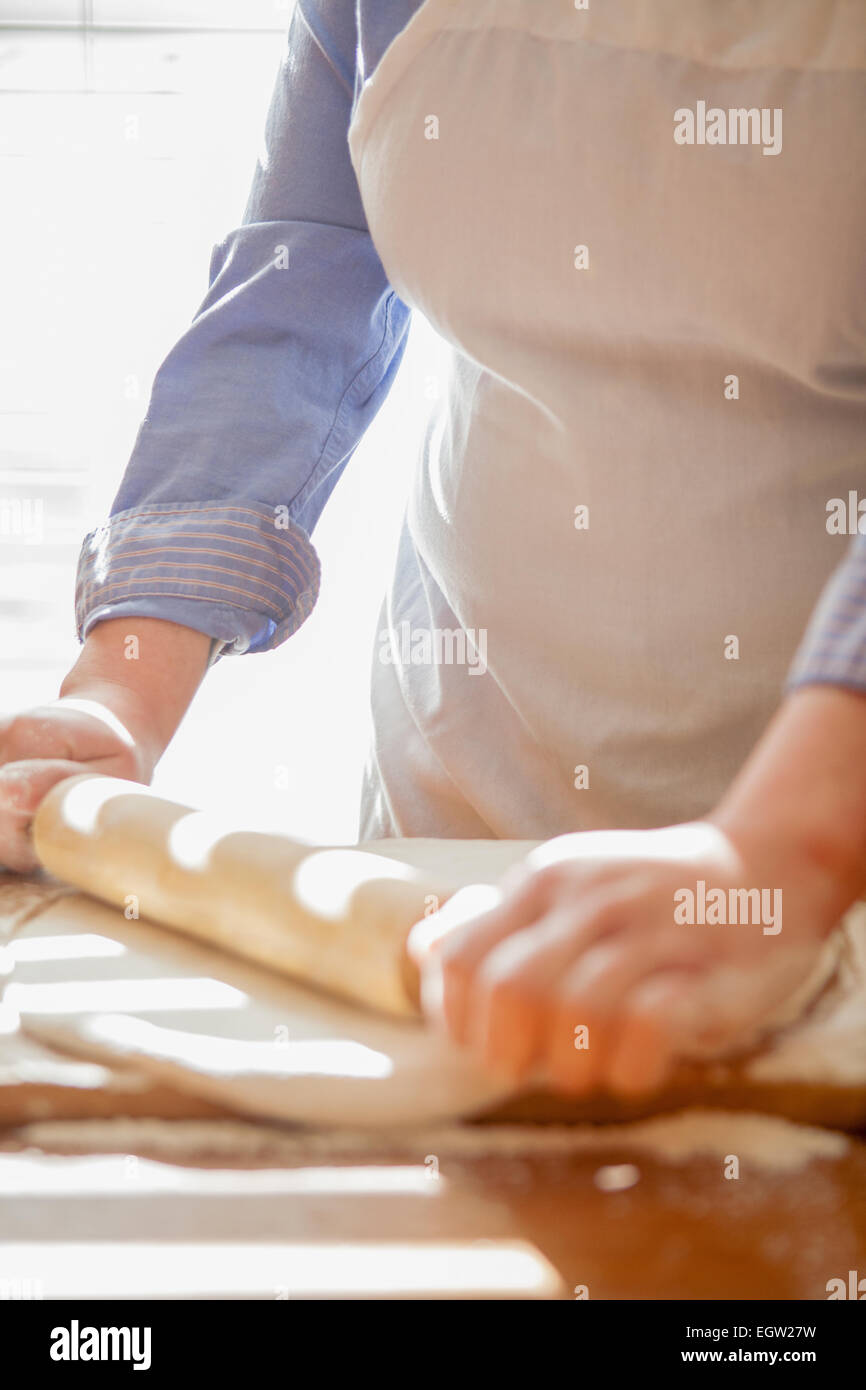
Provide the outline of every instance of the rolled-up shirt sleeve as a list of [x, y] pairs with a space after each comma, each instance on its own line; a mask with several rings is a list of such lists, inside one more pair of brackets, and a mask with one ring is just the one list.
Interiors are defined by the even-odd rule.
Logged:
[[788, 690], [811, 684], [834, 684], [866, 692], [866, 535], [857, 535], [842, 562], [825, 587], [796, 656], [788, 680]]
[[390, 286], [368, 231], [346, 139], [357, 87], [355, 0], [297, 0], [267, 120], [265, 141], [242, 224], [213, 249], [207, 294], [190, 327], [172, 348], [155, 376], [149, 406], [107, 520], [83, 540], [76, 589], [76, 621], [82, 641], [97, 622], [109, 617], [159, 616], [203, 631], [233, 652], [266, 650], [279, 644], [303, 622], [318, 597], [319, 561], [309, 536], [356, 445], [388, 392], [405, 348], [409, 311]]

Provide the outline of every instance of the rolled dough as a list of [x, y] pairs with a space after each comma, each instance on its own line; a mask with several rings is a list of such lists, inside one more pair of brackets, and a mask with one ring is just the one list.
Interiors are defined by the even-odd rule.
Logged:
[[[507, 868], [525, 858], [536, 842], [390, 840], [356, 847], [313, 848], [278, 834], [241, 829], [164, 799], [137, 784], [86, 775], [58, 785], [39, 808], [34, 829], [36, 848], [45, 869], [101, 899], [63, 892], [22, 925], [15, 942], [49, 936], [52, 948], [17, 964], [9, 992], [29, 1034], [75, 1055], [133, 1065], [162, 1085], [260, 1117], [324, 1124], [370, 1125], [420, 1123], [474, 1114], [509, 1099], [509, 1089], [420, 1022], [404, 943], [413, 924], [462, 886], [497, 883]], [[713, 1081], [720, 1068], [694, 1067], [690, 1090], [657, 1103], [692, 1103], [714, 1086], [728, 1085], [730, 1105], [751, 1094], [758, 1081], [783, 1097], [784, 1112], [805, 1119], [796, 1090], [808, 1073], [817, 1114], [825, 1092], [836, 1088], [847, 1113], [866, 1086], [866, 960], [854, 948], [865, 939], [862, 905], [830, 942], [818, 971], [793, 1001], [800, 1022], [785, 1029], [762, 1055], [773, 1075], [752, 1077], [749, 1063]], [[220, 947], [266, 968], [259, 971], [208, 947]], [[604, 1118], [596, 1098], [586, 1103], [583, 1118]], [[180, 940], [155, 923], [175, 927], [198, 942]], [[772, 1023], [791, 1025], [791, 1005]], [[93, 939], [110, 943], [93, 957]]]
[[86, 775], [60, 783], [42, 802], [33, 825], [34, 847], [42, 865], [52, 874], [121, 909], [129, 919], [148, 918], [234, 952], [272, 969], [390, 1014], [409, 1018], [417, 1013], [417, 974], [404, 949], [410, 928], [460, 888], [478, 882], [493, 884], [536, 845], [533, 841], [482, 841], [392, 840], [351, 847], [307, 846], [283, 835], [239, 828], [204, 812], [163, 799], [137, 783]]
[[[262, 1119], [361, 1128], [430, 1124], [481, 1113], [516, 1120], [618, 1121], [695, 1105], [758, 1109], [812, 1122], [860, 1126], [866, 1118], [866, 911], [856, 908], [845, 923], [840, 969], [800, 1022], [767, 1043], [757, 1056], [732, 1066], [692, 1066], [674, 1078], [666, 1090], [635, 1108], [599, 1095], [578, 1103], [538, 1092], [515, 1096], [418, 1019], [390, 1017], [360, 1008], [145, 921], [127, 921], [122, 912], [85, 895], [69, 892], [51, 897], [20, 921], [9, 949], [14, 969], [3, 997], [27, 1036], [72, 1056], [136, 1071], [152, 1085], [190, 1097], [190, 1115], [212, 1105]], [[132, 1113], [126, 1095], [113, 1096], [114, 1113]]]
[[144, 921], [127, 921], [120, 911], [79, 893], [60, 897], [22, 925], [10, 946], [16, 967], [3, 997], [27, 1036], [81, 1058], [133, 1067], [156, 1082], [249, 1116], [300, 1123], [365, 1127], [436, 1122], [471, 1114], [503, 1099], [510, 1087], [484, 1073], [464, 1053], [419, 1020], [388, 1017], [302, 985]]

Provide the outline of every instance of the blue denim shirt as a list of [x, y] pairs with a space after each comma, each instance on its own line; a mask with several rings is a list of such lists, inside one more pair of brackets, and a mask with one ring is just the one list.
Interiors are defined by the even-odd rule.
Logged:
[[[89, 534], [83, 543], [76, 593], [76, 616], [81, 639], [104, 618], [145, 616], [169, 619], [215, 638], [225, 652], [260, 651], [275, 647], [299, 627], [317, 600], [320, 564], [309, 536], [339, 477], [390, 388], [405, 348], [410, 312], [390, 286], [368, 231], [347, 143], [347, 130], [358, 94], [388, 45], [420, 6], [420, 0], [297, 0], [267, 122], [265, 152], [257, 167], [244, 219], [213, 251], [207, 294], [192, 323], [169, 353], [156, 375], [150, 402], [106, 525]], [[866, 690], [866, 535], [857, 535], [817, 607], [792, 669], [790, 685], [825, 682]]]
[[309, 535], [347, 463], [390, 388], [405, 347], [410, 311], [391, 288], [370, 237], [348, 148], [347, 130], [360, 87], [389, 43], [416, 10], [418, 0], [298, 0], [266, 124], [265, 153], [259, 160], [242, 224], [213, 249], [207, 294], [192, 323], [158, 369], [146, 415], [107, 522], [84, 540], [77, 581], [76, 618], [81, 638], [102, 618], [143, 616], [166, 618], [208, 634], [236, 652], [272, 649], [298, 628], [316, 603], [320, 566]]

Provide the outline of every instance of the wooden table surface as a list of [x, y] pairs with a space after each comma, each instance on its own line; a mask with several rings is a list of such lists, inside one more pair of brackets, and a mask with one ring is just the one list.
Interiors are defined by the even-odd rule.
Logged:
[[[614, 1299], [826, 1299], [828, 1280], [866, 1274], [866, 1141], [853, 1135], [839, 1156], [820, 1157], [789, 1173], [743, 1159], [739, 1178], [725, 1179], [720, 1156], [696, 1156], [673, 1163], [622, 1147], [613, 1128], [590, 1151], [498, 1152], [501, 1125], [472, 1127], [490, 1135], [491, 1152], [475, 1152], [454, 1132], [377, 1151], [370, 1139], [328, 1138], [228, 1119], [212, 1107], [117, 1072], [59, 1056], [11, 1032], [0, 1034], [0, 1290], [37, 1288], [44, 1297], [520, 1297]], [[50, 887], [17, 883], [5, 897], [6, 919], [28, 911]], [[626, 1190], [604, 1190], [604, 1169], [627, 1162], [635, 1165]]]
[[[393, 1153], [323, 1154], [301, 1134], [281, 1153], [279, 1136], [256, 1157], [214, 1156], [203, 1138], [200, 1158], [168, 1159], [188, 1124], [176, 1121], [145, 1124], [138, 1139], [127, 1128], [117, 1145], [92, 1121], [93, 1147], [123, 1148], [112, 1154], [75, 1152], [89, 1143], [81, 1127], [66, 1122], [47, 1131], [6, 1131], [0, 1143], [0, 1276], [39, 1280], [43, 1297], [520, 1297], [573, 1298], [580, 1287], [590, 1299], [826, 1299], [828, 1280], [866, 1269], [866, 1144], [854, 1140], [844, 1158], [815, 1160], [797, 1173], [780, 1174], [744, 1166], [737, 1181], [724, 1180], [719, 1163], [702, 1157], [674, 1165], [632, 1154], [638, 1180], [627, 1191], [600, 1191], [596, 1175], [624, 1157], [615, 1139], [607, 1152], [541, 1155]], [[224, 1122], [200, 1121], [211, 1130]]]

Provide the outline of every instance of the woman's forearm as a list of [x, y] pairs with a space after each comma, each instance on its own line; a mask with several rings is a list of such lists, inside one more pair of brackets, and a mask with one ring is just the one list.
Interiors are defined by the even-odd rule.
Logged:
[[207, 668], [211, 639], [198, 631], [165, 620], [148, 618], [109, 619], [97, 624], [86, 639], [79, 658], [61, 684], [60, 698], [84, 698], [105, 704], [118, 717], [145, 752], [148, 762], [155, 765], [176, 731], [197, 690]]
[[814, 892], [816, 909], [828, 929], [866, 888], [866, 695], [843, 687], [816, 685], [803, 687], [787, 697], [767, 731], [711, 818], [740, 847], [747, 847], [750, 859], [758, 853], [767, 864], [779, 863], [781, 873], [796, 863], [802, 871], [805, 892]]

